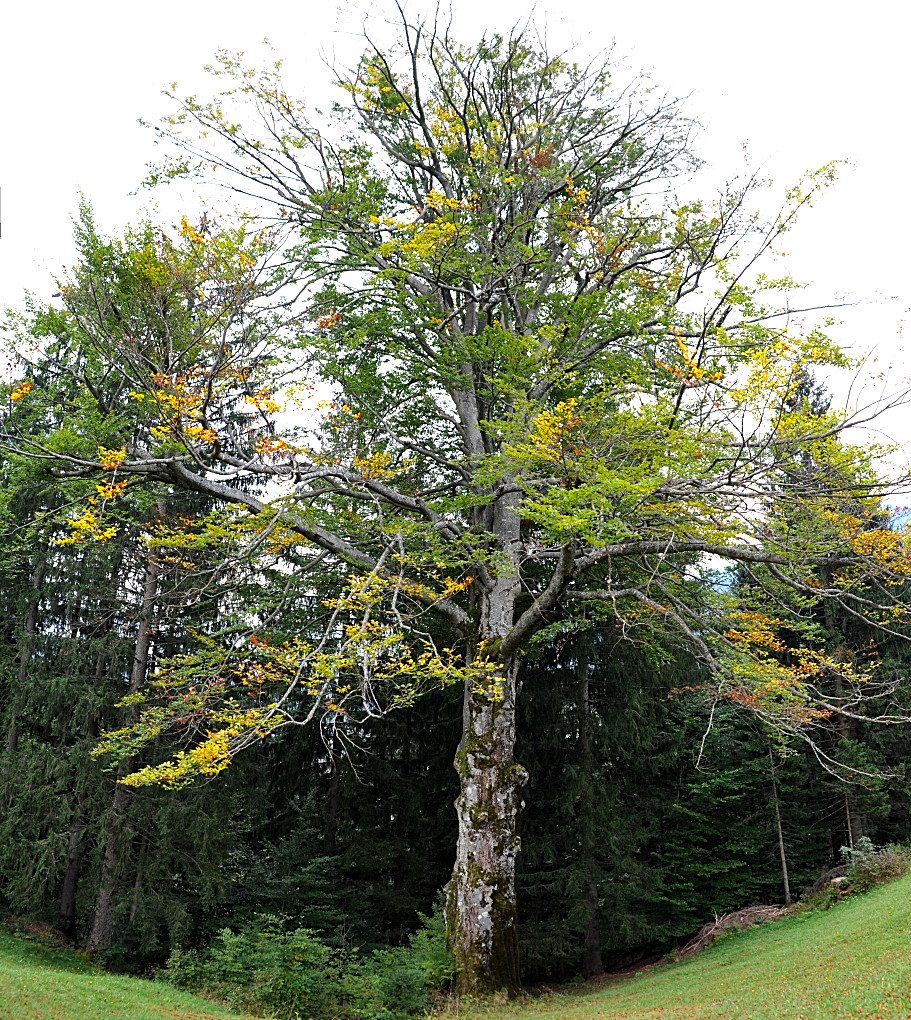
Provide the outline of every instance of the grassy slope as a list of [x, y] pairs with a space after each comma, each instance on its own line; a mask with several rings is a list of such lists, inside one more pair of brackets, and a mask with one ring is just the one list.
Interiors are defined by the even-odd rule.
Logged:
[[235, 1015], [195, 997], [178, 991], [165, 984], [117, 975], [109, 975], [68, 954], [46, 950], [39, 945], [0, 932], [0, 1020], [145, 1020], [224, 1020]]
[[911, 1017], [911, 876], [870, 891], [866, 896], [846, 900], [825, 912], [808, 913], [725, 937], [708, 950], [684, 962], [658, 968], [625, 981], [575, 995], [560, 995], [533, 1006], [515, 1006], [497, 1012], [504, 1017], [543, 1020], [742, 1020], [907, 1020]]
[[[591, 991], [554, 996], [542, 1002], [492, 1009], [461, 1010], [462, 1016], [498, 1020], [804, 1020], [909, 1020], [911, 1016], [911, 876], [821, 913], [809, 913], [726, 937], [707, 951], [683, 963], [658, 968], [631, 979]], [[0, 934], [0, 1020], [222, 1020], [233, 1015], [162, 984], [100, 973], [73, 958]]]

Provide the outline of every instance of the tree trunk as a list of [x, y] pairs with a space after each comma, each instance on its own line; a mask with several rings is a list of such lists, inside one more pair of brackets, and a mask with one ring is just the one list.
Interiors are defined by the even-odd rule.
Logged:
[[395, 839], [399, 846], [392, 878], [394, 890], [401, 890], [407, 887], [411, 863], [405, 851], [409, 841], [409, 813], [407, 809], [409, 786], [411, 782], [411, 742], [412, 738], [410, 719], [407, 715], [404, 721], [405, 731], [403, 735], [402, 754], [391, 804], [392, 812], [395, 816]]
[[591, 631], [583, 631], [577, 641], [577, 664], [580, 766], [583, 776], [579, 806], [581, 854], [581, 863], [585, 876], [585, 923], [583, 947], [582, 974], [586, 979], [604, 973], [601, 951], [601, 940], [599, 894], [596, 872], [593, 841], [594, 831], [591, 816], [593, 810], [592, 797], [593, 770], [594, 766], [591, 741], [590, 693], [589, 689], [591, 657], [593, 641]]
[[455, 867], [448, 891], [447, 925], [458, 972], [457, 989], [458, 994], [484, 995], [504, 991], [511, 995], [520, 989], [515, 872], [515, 862], [519, 847], [516, 823], [527, 772], [513, 760], [518, 662], [512, 662], [502, 671], [498, 697], [477, 690], [474, 684], [467, 685], [465, 700], [466, 727], [455, 764], [461, 780], [461, 793], [456, 801], [459, 829]]
[[603, 974], [604, 968], [601, 950], [600, 905], [599, 891], [596, 880], [592, 877], [588, 881], [586, 892], [586, 903], [587, 919], [583, 939], [583, 956], [581, 972], [583, 977], [588, 978]]
[[123, 844], [121, 829], [122, 818], [130, 800], [130, 789], [117, 782], [115, 787], [110, 816], [110, 828], [106, 842], [98, 891], [96, 901], [93, 925], [87, 948], [90, 952], [108, 949], [112, 943], [114, 927], [114, 910], [118, 879], [122, 870], [120, 850]]
[[[122, 870], [122, 852], [125, 846], [122, 830], [123, 816], [131, 800], [131, 789], [118, 782], [115, 787], [96, 903], [93, 927], [87, 948], [90, 952], [110, 948], [114, 927], [114, 910], [117, 886]], [[131, 671], [129, 693], [137, 692], [145, 681], [149, 663], [158, 575], [156, 562], [151, 552], [146, 562], [142, 602]], [[133, 764], [128, 759], [117, 772], [119, 777], [129, 772]]]
[[848, 847], [853, 850], [859, 840], [863, 838], [866, 834], [865, 820], [863, 816], [856, 808], [853, 803], [853, 799], [846, 788], [844, 793], [845, 819], [848, 843]]
[[[856, 803], [847, 787], [844, 793], [845, 817], [845, 824], [847, 836], [847, 844], [850, 849], [854, 849], [856, 842], [865, 835], [866, 828], [865, 819], [862, 814], [857, 808]], [[838, 720], [839, 735], [842, 741], [851, 741], [856, 739], [856, 726], [855, 721], [839, 713]], [[836, 676], [835, 681], [836, 696], [840, 701], [843, 696], [843, 685], [840, 677]]]
[[[77, 796], [74, 816], [71, 822], [69, 833], [67, 865], [64, 875], [61, 892], [58, 922], [59, 929], [76, 943], [78, 936], [76, 909], [76, 898], [83, 865], [82, 840], [87, 822], [85, 806], [89, 798], [85, 792]], [[95, 666], [94, 676], [96, 687], [101, 690], [105, 664], [104, 655], [99, 651]], [[93, 715], [88, 722], [88, 735], [92, 738], [98, 737], [98, 719]], [[119, 557], [117, 563], [119, 569]]]
[[67, 864], [62, 885], [58, 921], [59, 930], [75, 942], [77, 938], [76, 913], [76, 899], [82, 863], [82, 838], [86, 823], [83, 809], [85, 796], [79, 798], [76, 817], [70, 827], [69, 834]]
[[330, 757], [330, 767], [329, 784], [326, 799], [324, 813], [323, 852], [327, 855], [335, 855], [337, 843], [338, 798], [340, 781], [341, 757], [337, 752], [335, 734], [331, 733], [328, 739], [328, 746]]
[[[47, 564], [47, 543], [43, 542], [38, 547], [35, 564], [30, 582], [30, 599], [23, 626], [18, 657], [17, 686], [17, 697], [24, 688], [33, 651], [33, 640], [36, 633], [41, 597], [41, 590], [45, 579]], [[20, 730], [14, 709], [7, 731], [5, 742], [3, 776], [6, 780], [11, 774], [18, 745]]]
[[[507, 655], [485, 683], [467, 681], [463, 711], [463, 734], [454, 765], [460, 777], [460, 793], [456, 803], [459, 830], [455, 866], [448, 890], [446, 930], [458, 970], [455, 988], [459, 994], [484, 995], [504, 991], [511, 995], [520, 990], [515, 865], [520, 843], [515, 824], [522, 804], [521, 791], [529, 776], [514, 760], [516, 729], [515, 710], [518, 691], [519, 656]], [[517, 563], [521, 522], [516, 512], [519, 493], [502, 496], [493, 506], [490, 530], [497, 535], [505, 561], [497, 575], [486, 579], [479, 607], [478, 652], [497, 659], [503, 639], [513, 627], [518, 586]]]
[[137, 857], [136, 870], [131, 908], [129, 915], [129, 922], [131, 926], [134, 924], [138, 915], [141, 898], [143, 878], [143, 871], [146, 851], [148, 843], [147, 839], [144, 835], [140, 841], [139, 849]]
[[770, 770], [774, 810], [776, 825], [778, 846], [781, 866], [785, 906], [791, 906], [791, 899], [789, 877], [779, 805], [779, 801], [772, 748], [769, 744]]

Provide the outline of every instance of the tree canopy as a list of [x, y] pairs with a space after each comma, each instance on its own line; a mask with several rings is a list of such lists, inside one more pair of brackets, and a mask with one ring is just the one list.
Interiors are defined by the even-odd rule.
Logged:
[[[516, 821], [527, 773], [512, 757], [521, 662], [530, 645], [571, 627], [580, 612], [611, 621], [628, 637], [661, 635], [689, 646], [711, 696], [750, 708], [781, 729], [804, 735], [888, 692], [860, 651], [828, 648], [815, 609], [825, 602], [891, 633], [903, 624], [908, 537], [882, 510], [891, 485], [877, 461], [883, 451], [845, 441], [852, 417], [813, 406], [804, 389], [808, 371], [850, 363], [819, 327], [802, 332], [785, 313], [794, 282], [762, 275], [757, 266], [835, 172], [827, 166], [788, 191], [780, 211], [766, 220], [754, 214], [752, 178], [704, 202], [679, 200], [672, 188], [695, 167], [689, 122], [676, 102], [656, 98], [643, 81], [620, 88], [610, 64], [550, 55], [527, 32], [460, 45], [436, 26], [406, 23], [390, 48], [370, 43], [356, 68], [338, 78], [345, 99], [325, 122], [284, 91], [278, 66], [259, 73], [225, 52], [213, 70], [227, 86], [210, 102], [184, 96], [163, 129], [179, 152], [155, 177], [218, 172], [252, 210], [235, 226], [208, 216], [169, 233], [147, 224], [116, 239], [101, 237], [86, 209], [77, 227], [82, 259], [61, 283], [58, 303], [21, 314], [14, 329], [28, 368], [11, 389], [2, 434], [7, 448], [86, 489], [64, 541], [83, 545], [112, 537], [118, 503], [136, 486], [155, 483], [200, 493], [212, 508], [157, 527], [149, 542], [192, 568], [194, 550], [214, 547], [267, 593], [234, 615], [233, 624], [167, 664], [135, 721], [101, 745], [124, 757], [173, 726], [190, 735], [183, 751], [124, 780], [175, 784], [221, 771], [239, 750], [301, 720], [370, 716], [442, 683], [465, 685], [464, 731], [455, 760], [461, 783], [458, 848], [446, 915], [464, 991], [518, 986], [515, 892]], [[281, 610], [290, 591], [311, 599], [313, 615], [289, 634]], [[751, 593], [732, 592], [733, 565], [750, 574]]]

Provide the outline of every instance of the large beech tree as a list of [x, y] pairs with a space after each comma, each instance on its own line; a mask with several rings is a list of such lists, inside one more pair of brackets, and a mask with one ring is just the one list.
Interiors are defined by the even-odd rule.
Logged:
[[[5, 442], [59, 472], [101, 475], [103, 497], [72, 518], [76, 540], [104, 540], [106, 507], [122, 486], [152, 480], [199, 491], [224, 508], [159, 538], [172, 547], [223, 543], [226, 558], [261, 555], [285, 565], [270, 575], [279, 587], [314, 572], [337, 580], [313, 635], [278, 636], [273, 616], [250, 614], [255, 637], [228, 635], [167, 666], [137, 724], [108, 738], [106, 747], [125, 756], [172, 724], [190, 735], [179, 755], [126, 781], [175, 784], [223, 769], [235, 753], [282, 726], [381, 710], [441, 681], [464, 683], [464, 726], [457, 754], [459, 837], [446, 917], [463, 992], [481, 993], [519, 987], [514, 871], [525, 769], [512, 757], [523, 651], [579, 603], [615, 620], [624, 635], [661, 628], [690, 643], [710, 694], [742, 703], [791, 731], [805, 731], [883, 691], [850, 656], [826, 653], [808, 607], [823, 597], [892, 630], [905, 616], [894, 585], [907, 574], [905, 535], [883, 523], [874, 454], [843, 443], [844, 416], [815, 414], [795, 395], [806, 366], [848, 363], [822, 333], [796, 331], [784, 315], [791, 282], [758, 276], [755, 266], [831, 173], [827, 168], [791, 192], [768, 221], [753, 215], [751, 181], [703, 203], [675, 199], [673, 183], [693, 169], [689, 124], [675, 102], [657, 99], [644, 82], [617, 88], [609, 65], [549, 56], [530, 35], [494, 36], [466, 48], [431, 26], [405, 24], [394, 47], [369, 44], [357, 68], [340, 79], [344, 102], [323, 125], [284, 90], [277, 68], [258, 74], [224, 53], [215, 70], [229, 85], [211, 103], [185, 97], [163, 130], [180, 150], [155, 176], [216, 173], [271, 223], [226, 230], [208, 219], [168, 235], [148, 228], [105, 241], [83, 220], [81, 263], [61, 285], [60, 304], [22, 316], [17, 332], [78, 380], [82, 394], [62, 427], [45, 435], [15, 427], [24, 406], [44, 399], [28, 376], [13, 387]], [[718, 566], [737, 562], [757, 565], [769, 598], [754, 609], [735, 604]], [[825, 467], [826, 485], [804, 486], [788, 468], [809, 458]]]

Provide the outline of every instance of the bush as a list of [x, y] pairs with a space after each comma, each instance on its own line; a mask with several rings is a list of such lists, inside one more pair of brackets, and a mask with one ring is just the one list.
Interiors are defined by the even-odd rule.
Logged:
[[423, 926], [410, 937], [408, 945], [374, 952], [366, 965], [374, 988], [388, 1015], [395, 1018], [413, 1016], [426, 1011], [430, 1004], [430, 993], [447, 988], [455, 974], [454, 960], [446, 945], [445, 922], [441, 903], [431, 916], [418, 914]]
[[229, 929], [222, 929], [205, 952], [175, 950], [169, 958], [164, 978], [177, 987], [205, 993], [243, 1010], [273, 1010], [280, 1017], [291, 1019], [301, 1014], [329, 1018], [336, 1015], [334, 1000], [340, 998], [335, 988], [342, 962], [337, 953], [325, 945], [314, 932], [301, 928], [286, 930], [282, 919], [271, 915], [258, 915], [236, 933]]
[[804, 920], [809, 919], [813, 912], [827, 910], [839, 901], [839, 893], [835, 886], [829, 885], [825, 888], [812, 892], [805, 893], [790, 909], [790, 913], [793, 917], [802, 915]]
[[898, 844], [891, 844], [878, 849], [868, 837], [860, 837], [854, 848], [842, 847], [840, 852], [848, 865], [847, 877], [851, 880], [852, 891], [863, 893], [877, 885], [899, 878], [911, 871], [911, 848]]
[[452, 960], [447, 950], [441, 910], [429, 918], [421, 915], [422, 928], [412, 936], [407, 946], [376, 951], [364, 960], [355, 952], [329, 947], [313, 930], [287, 927], [283, 919], [272, 915], [258, 915], [237, 932], [223, 928], [203, 952], [174, 950], [161, 977], [178, 987], [206, 994], [240, 1010], [269, 1013], [284, 1020], [306, 1017], [315, 1020], [339, 1020], [343, 1017], [361, 1020], [402, 1020], [426, 1011], [432, 990], [444, 987], [454, 975]]

